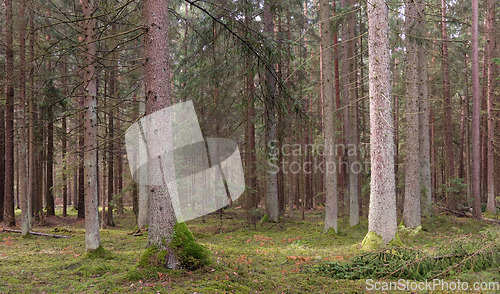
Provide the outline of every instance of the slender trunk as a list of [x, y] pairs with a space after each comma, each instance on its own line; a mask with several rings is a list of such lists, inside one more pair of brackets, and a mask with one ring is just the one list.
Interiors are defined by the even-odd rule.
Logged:
[[[61, 140], [62, 150], [62, 181], [63, 189], [62, 193], [63, 199], [63, 217], [67, 216], [68, 195], [67, 164], [68, 166], [67, 151], [67, 128], [66, 107], [66, 103], [67, 102], [63, 101], [63, 114], [61, 126], [62, 132]], [[62, 65], [62, 72], [63, 96], [65, 97], [68, 95], [66, 86], [66, 82], [67, 68], [65, 60], [63, 60]]]
[[13, 29], [13, 21], [12, 0], [5, 0], [5, 47], [6, 51], [5, 56], [5, 125], [5, 178], [4, 223], [10, 227], [15, 226], [14, 201], [14, 133], [13, 129], [14, 109], [14, 64]]
[[[252, 69], [252, 57], [249, 52], [246, 57], [246, 73], [245, 77], [247, 102], [246, 107], [246, 119], [247, 117], [245, 133], [245, 163], [247, 171], [246, 175], [247, 197], [247, 213], [248, 221], [252, 224], [256, 222], [253, 212], [254, 209], [257, 208], [257, 204], [255, 200], [257, 187], [256, 186], [256, 170], [255, 137], [255, 130], [254, 113], [255, 109], [254, 98], [254, 73]], [[250, 25], [250, 15], [249, 11], [245, 11], [245, 24], [248, 28]], [[245, 4], [247, 10], [249, 10], [249, 5], [247, 0]]]
[[[335, 104], [337, 115], [336, 119], [337, 129], [337, 133], [342, 133], [343, 129], [342, 124], [342, 116], [343, 112], [341, 111], [342, 105], [340, 91], [341, 93], [340, 80], [339, 63], [339, 59], [338, 40], [337, 31], [333, 31], [333, 48], [334, 68], [335, 92]], [[338, 201], [340, 204], [340, 211], [343, 211], [344, 204], [345, 186], [345, 180], [346, 170], [344, 164], [339, 164], [338, 169], [337, 183], [338, 197]], [[344, 158], [343, 153], [343, 140], [342, 136], [338, 136], [337, 141], [338, 146], [337, 151], [337, 162], [342, 163]], [[335, 10], [336, 8], [335, 1], [332, 1], [333, 7], [332, 16], [335, 17]]]
[[420, 181], [419, 168], [419, 93], [418, 50], [418, 41], [415, 36], [419, 36], [418, 17], [418, 4], [411, 0], [407, 0], [405, 4], [405, 25], [406, 69], [406, 140], [405, 181], [405, 192], [403, 218], [404, 225], [411, 228], [415, 228], [421, 225]]
[[486, 59], [488, 67], [487, 72], [487, 128], [488, 135], [487, 148], [487, 169], [488, 167], [487, 176], [487, 204], [486, 211], [492, 213], [496, 213], [495, 194], [495, 165], [494, 148], [495, 136], [493, 112], [493, 103], [496, 77], [494, 75], [494, 67], [496, 66], [492, 59], [494, 55], [493, 51], [495, 47], [495, 34], [494, 30], [495, 26], [495, 4], [493, 0], [487, 0], [487, 42], [485, 50], [486, 54]]
[[100, 247], [100, 242], [98, 204], [98, 194], [97, 133], [97, 115], [96, 111], [97, 97], [97, 81], [95, 67], [97, 49], [96, 38], [96, 21], [93, 15], [97, 8], [97, 3], [93, 0], [82, 1], [83, 14], [85, 19], [83, 25], [85, 33], [84, 34], [84, 58], [85, 62], [84, 73], [84, 79], [85, 85], [84, 92], [85, 96], [84, 103], [84, 110], [85, 114], [84, 125], [84, 146], [85, 150], [84, 155], [85, 213], [85, 232], [86, 250], [89, 251], [95, 250]]
[[[441, 10], [442, 20], [441, 24], [442, 42], [442, 60], [443, 82], [444, 124], [445, 158], [445, 173], [446, 181], [448, 188], [451, 184], [451, 181], [455, 175], [453, 145], [452, 136], [453, 132], [452, 128], [451, 101], [449, 67], [449, 63], [447, 43], [446, 12], [446, 4], [445, 0], [441, 0]], [[457, 205], [454, 193], [446, 193], [446, 201], [448, 208], [455, 209]]]
[[368, 14], [369, 80], [370, 106], [370, 132], [371, 174], [369, 218], [369, 231], [378, 234], [387, 243], [395, 237], [397, 227], [394, 167], [394, 152], [392, 106], [391, 99], [390, 74], [388, 66], [390, 62], [389, 49], [389, 34], [388, 7], [384, 0], [374, 0], [367, 3]]
[[[349, 170], [349, 159], [346, 153], [346, 147], [349, 143], [349, 139], [351, 138], [349, 124], [350, 123], [349, 116], [350, 99], [349, 94], [349, 71], [350, 73], [349, 64], [349, 51], [348, 44], [351, 44], [346, 40], [349, 40], [348, 29], [348, 20], [342, 25], [341, 34], [341, 64], [340, 68], [341, 78], [341, 90], [342, 92], [341, 97], [342, 119], [343, 117], [342, 132], [342, 142], [341, 146], [345, 147], [341, 149], [342, 159], [342, 167], [344, 162], [348, 163], [344, 169], [344, 181], [342, 186], [338, 186], [344, 191], [344, 196], [340, 204], [341, 214], [346, 213], [349, 206], [350, 190], [349, 192], [351, 174]], [[347, 4], [347, 0], [341, 0], [341, 8], [346, 10]], [[348, 19], [350, 14], [347, 14]]]
[[[265, 113], [266, 121], [265, 136], [266, 148], [268, 156], [268, 160], [270, 164], [276, 164], [277, 159], [276, 144], [276, 107], [275, 84], [276, 82], [272, 70], [275, 68], [271, 62], [266, 70], [265, 77], [266, 98], [265, 99], [266, 115]], [[278, 189], [277, 188], [277, 172], [272, 170], [268, 170], [266, 176], [266, 210], [270, 222], [277, 222], [279, 217]], [[264, 7], [263, 17], [264, 23], [264, 30], [267, 34], [268, 38], [274, 38], [274, 31], [273, 16], [271, 10], [271, 5], [270, 0], [264, 0]], [[268, 48], [268, 57], [271, 61], [273, 57], [271, 52], [272, 48]]]
[[55, 97], [50, 97], [53, 98], [48, 101], [48, 105], [46, 109], [47, 113], [47, 140], [46, 175], [45, 196], [46, 202], [46, 206], [47, 216], [54, 216], [55, 214], [54, 194], [53, 193], [54, 184], [53, 169], [54, 147], [54, 114], [52, 104]]
[[35, 97], [34, 82], [34, 54], [35, 32], [34, 21], [33, 16], [33, 12], [34, 11], [30, 10], [29, 17], [30, 34], [29, 43], [29, 57], [30, 61], [29, 72], [29, 81], [30, 85], [29, 90], [29, 137], [29, 141], [28, 169], [28, 209], [29, 213], [28, 216], [29, 230], [32, 225], [32, 218], [34, 214], [34, 200], [36, 195], [35, 182], [35, 149], [34, 142], [35, 138], [34, 131], [35, 124], [34, 113], [34, 101]]
[[[427, 57], [426, 50], [426, 43], [418, 40], [418, 84], [419, 106], [419, 162], [420, 188], [422, 215], [427, 216], [433, 215], [432, 200], [431, 165], [430, 162], [430, 143], [429, 120], [429, 108], [428, 85]], [[421, 0], [417, 2], [418, 16], [419, 36], [426, 37], [425, 5], [425, 1]]]
[[[108, 169], [107, 188], [108, 186], [107, 194], [108, 206], [106, 218], [106, 222], [108, 226], [115, 226], [113, 218], [113, 211], [114, 207], [113, 202], [114, 188], [113, 190], [114, 170], [114, 132], [113, 111], [110, 111], [108, 118], [108, 150], [107, 161]], [[108, 98], [108, 102], [115, 97], [115, 67], [112, 67], [109, 76], [109, 96], [111, 99]], [[112, 106], [109, 108], [113, 110]]]
[[[347, 44], [348, 62], [348, 86], [349, 90], [348, 125], [349, 130], [346, 138], [348, 149], [347, 156], [348, 154], [349, 191], [350, 205], [350, 225], [353, 226], [359, 224], [359, 207], [358, 192], [359, 172], [357, 169], [359, 163], [358, 148], [358, 121], [357, 86], [356, 81], [357, 77], [356, 60], [355, 19], [355, 11], [351, 11], [348, 15], [347, 39], [349, 40]], [[349, 5], [351, 10], [354, 10], [355, 0], [349, 0]]]
[[474, 200], [473, 207], [473, 213], [475, 219], [482, 219], [481, 212], [480, 175], [480, 162], [481, 158], [480, 149], [480, 104], [479, 69], [479, 59], [478, 36], [478, 0], [472, 0], [472, 48], [471, 52], [472, 70], [473, 99], [472, 128], [472, 195]]
[[19, 5], [19, 41], [20, 45], [19, 50], [19, 82], [19, 101], [20, 105], [19, 109], [18, 118], [19, 136], [18, 177], [19, 182], [18, 191], [21, 195], [21, 211], [22, 233], [23, 236], [29, 234], [30, 223], [29, 222], [29, 216], [30, 212], [28, 208], [29, 197], [28, 196], [27, 150], [26, 114], [26, 60], [25, 35], [26, 28], [25, 5], [25, 0], [20, 0]]
[[325, 146], [324, 144], [325, 155], [324, 160], [326, 168], [324, 172], [325, 198], [326, 209], [325, 214], [325, 222], [324, 229], [326, 233], [329, 229], [338, 230], [337, 221], [337, 215], [338, 211], [336, 161], [336, 153], [333, 149], [335, 145], [334, 109], [335, 109], [333, 81], [334, 83], [333, 70], [333, 59], [331, 47], [333, 43], [333, 36], [330, 13], [330, 5], [328, 0], [320, 0], [320, 22], [322, 34], [320, 44], [323, 54], [323, 78], [324, 82], [323, 86], [325, 95], [323, 108], [325, 112], [323, 129]]

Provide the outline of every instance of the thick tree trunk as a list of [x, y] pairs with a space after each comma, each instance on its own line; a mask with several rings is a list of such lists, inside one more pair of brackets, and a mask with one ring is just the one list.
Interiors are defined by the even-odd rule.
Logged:
[[479, 59], [478, 36], [478, 0], [472, 0], [472, 32], [471, 34], [472, 40], [471, 56], [472, 68], [473, 103], [472, 124], [472, 195], [474, 200], [473, 205], [473, 214], [475, 219], [481, 219], [482, 215], [481, 213], [480, 172], [481, 151], [480, 148], [480, 111], [481, 104], [480, 97], [479, 74]]
[[6, 51], [5, 58], [5, 127], [5, 178], [4, 223], [10, 227], [15, 226], [14, 201], [14, 132], [13, 128], [14, 112], [14, 63], [13, 30], [13, 21], [12, 0], [5, 0], [5, 47]]
[[390, 77], [389, 66], [390, 62], [389, 53], [389, 34], [388, 8], [385, 0], [374, 0], [367, 3], [368, 13], [369, 78], [370, 108], [370, 132], [371, 174], [369, 220], [368, 230], [381, 236], [384, 242], [390, 242], [395, 236], [397, 227], [394, 167], [394, 151], [392, 111]]
[[[145, 0], [143, 4], [143, 15], [145, 23], [144, 48], [144, 53], [146, 60], [144, 67], [146, 99], [146, 115], [147, 115], [171, 105], [170, 88], [169, 43], [168, 31], [169, 27], [168, 20], [168, 0]], [[173, 236], [176, 220], [172, 203], [171, 197], [177, 197], [177, 190], [173, 185], [169, 185], [168, 189], [164, 186], [156, 186], [148, 185], [149, 201], [149, 226], [148, 247], [154, 247], [167, 252], [164, 262], [168, 268], [174, 269], [179, 267], [179, 262], [173, 251], [168, 247]], [[171, 164], [173, 154], [166, 154], [163, 160], [167, 160], [167, 167]], [[164, 130], [167, 134], [171, 133], [171, 126], [166, 125]], [[167, 141], [166, 149], [173, 150], [171, 141]], [[172, 177], [166, 170], [166, 175]], [[151, 179], [152, 174], [147, 178]]]
[[90, 251], [98, 249], [100, 245], [98, 202], [98, 190], [97, 139], [97, 113], [96, 109], [97, 99], [97, 81], [95, 69], [95, 62], [97, 50], [96, 37], [96, 21], [93, 15], [97, 8], [97, 3], [93, 0], [86, 0], [82, 2], [83, 15], [85, 19], [83, 24], [84, 28], [84, 58], [85, 62], [84, 73], [85, 90], [84, 91], [85, 97], [84, 112], [85, 110], [84, 131], [84, 145], [85, 149], [84, 156], [85, 201], [85, 232], [86, 250]]
[[338, 232], [337, 219], [338, 210], [337, 181], [337, 171], [335, 145], [335, 136], [334, 113], [335, 107], [334, 94], [333, 59], [331, 47], [333, 44], [333, 35], [331, 21], [330, 5], [328, 0], [320, 0], [320, 23], [322, 35], [321, 36], [320, 46], [322, 47], [323, 56], [322, 60], [323, 64], [324, 98], [324, 123], [323, 127], [324, 133], [324, 146], [325, 154], [324, 158], [325, 168], [324, 172], [325, 198], [325, 224], [324, 229], [326, 233], [330, 228]]
[[495, 163], [494, 148], [495, 136], [493, 107], [495, 91], [495, 84], [496, 78], [494, 75], [494, 67], [497, 66], [492, 59], [494, 56], [495, 41], [496, 41], [494, 28], [495, 28], [495, 1], [491, 0], [487, 0], [487, 24], [486, 22], [487, 30], [487, 41], [485, 50], [486, 56], [485, 58], [488, 66], [487, 73], [487, 133], [488, 131], [487, 152], [487, 205], [486, 210], [491, 213], [496, 213], [495, 194]]
[[405, 32], [406, 62], [406, 137], [405, 186], [403, 220], [406, 227], [415, 228], [421, 225], [420, 192], [419, 157], [419, 112], [418, 47], [418, 41], [415, 36], [419, 36], [417, 3], [412, 0], [406, 0], [405, 5]]

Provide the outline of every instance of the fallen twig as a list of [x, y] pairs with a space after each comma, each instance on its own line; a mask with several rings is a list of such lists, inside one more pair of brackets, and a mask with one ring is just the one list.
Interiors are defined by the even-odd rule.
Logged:
[[[57, 238], [70, 238], [73, 236], [63, 235], [59, 235], [43, 233], [30, 231], [29, 233], [33, 235], [46, 236]], [[2, 232], [3, 231], [7, 232], [22, 233], [22, 231], [20, 230], [13, 229], [9, 229], [3, 228]]]

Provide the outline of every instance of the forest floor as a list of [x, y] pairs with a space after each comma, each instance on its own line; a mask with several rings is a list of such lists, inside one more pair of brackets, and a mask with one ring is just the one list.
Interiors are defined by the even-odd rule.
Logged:
[[[138, 268], [137, 264], [147, 242], [147, 231], [138, 237], [131, 234], [135, 229], [135, 217], [129, 208], [124, 215], [115, 215], [116, 226], [101, 230], [102, 246], [111, 253], [101, 258], [90, 258], [85, 254], [84, 221], [76, 219], [76, 212], [71, 210], [68, 219], [58, 216], [44, 219], [32, 231], [74, 236], [70, 238], [56, 238], [37, 236], [21, 239], [20, 234], [0, 231], [0, 293], [120, 293], [124, 292], [175, 293], [367, 293], [367, 282], [363, 280], [340, 280], [318, 274], [315, 269], [321, 264], [334, 261], [347, 261], [360, 254], [360, 244], [367, 232], [367, 219], [363, 220], [358, 226], [349, 227], [346, 218], [339, 219], [339, 234], [323, 234], [324, 210], [307, 211], [303, 221], [299, 212], [292, 217], [287, 217], [279, 224], [248, 225], [244, 210], [230, 209], [223, 212], [222, 217], [216, 214], [207, 216], [204, 223], [200, 218], [187, 223], [198, 242], [206, 246], [212, 254], [212, 265], [195, 271]], [[464, 238], [481, 240], [484, 231], [492, 228], [496, 230], [499, 226], [442, 213], [423, 221], [422, 230], [415, 237], [402, 233], [401, 238], [405, 246], [430, 251]], [[500, 273], [498, 269], [473, 273], [463, 273], [450, 276], [445, 280], [459, 280], [463, 282], [500, 282]], [[422, 291], [426, 293], [444, 293], [445, 291]], [[59, 207], [55, 214], [62, 215]]]

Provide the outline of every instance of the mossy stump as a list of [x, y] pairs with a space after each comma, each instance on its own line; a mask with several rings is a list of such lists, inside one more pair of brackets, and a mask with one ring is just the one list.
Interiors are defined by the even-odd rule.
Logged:
[[[203, 245], [197, 243], [193, 235], [190, 231], [186, 224], [183, 222], [181, 223], [177, 223], [174, 227], [174, 233], [171, 240], [168, 244], [165, 244], [166, 249], [161, 249], [154, 246], [147, 248], [141, 256], [139, 263], [139, 267], [159, 267], [175, 269], [179, 267], [189, 270], [194, 270], [210, 264], [211, 260], [209, 252]], [[172, 255], [178, 263], [178, 267], [173, 267], [170, 259]]]

